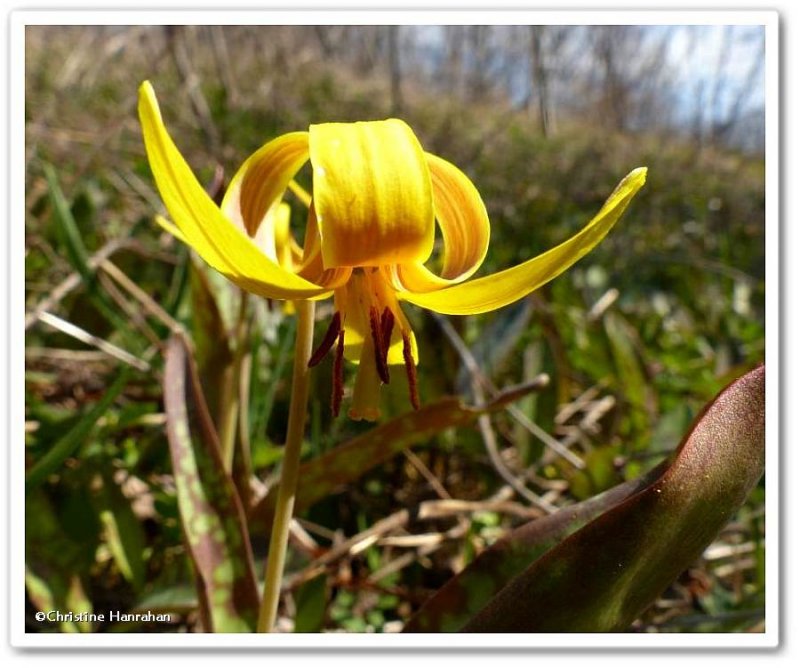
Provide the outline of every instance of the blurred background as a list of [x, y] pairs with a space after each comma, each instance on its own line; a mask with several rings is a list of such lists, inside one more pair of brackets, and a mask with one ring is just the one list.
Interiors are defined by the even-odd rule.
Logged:
[[[226, 313], [210, 325], [205, 297], [187, 251], [152, 223], [162, 208], [144, 154], [136, 112], [137, 86], [148, 78], [156, 90], [168, 129], [203, 184], [231, 176], [246, 157], [274, 136], [319, 122], [402, 117], [427, 149], [464, 169], [484, 198], [492, 224], [491, 247], [481, 274], [524, 261], [569, 237], [588, 221], [621, 178], [636, 166], [649, 167], [648, 182], [609, 237], [573, 269], [521, 303], [485, 316], [443, 319], [407, 306], [422, 352], [418, 374], [423, 404], [451, 394], [477, 404], [497, 389], [549, 374], [549, 386], [515, 404], [521, 416], [502, 412], [477, 427], [449, 429], [390, 458], [303, 511], [301, 525], [312, 547], [294, 544], [289, 571], [302, 574], [317, 553], [366, 530], [399, 509], [435, 498], [474, 502], [469, 513], [404, 529], [426, 540], [383, 540], [333, 561], [322, 579], [298, 577], [286, 600], [297, 630], [397, 631], [427, 596], [510, 526], [591, 496], [649, 469], [676, 448], [695, 415], [725, 384], [764, 359], [764, 29], [751, 26], [246, 26], [28, 27], [26, 33], [26, 435], [28, 464], [39, 468], [26, 496], [26, 579], [31, 631], [195, 631], [192, 571], [184, 551], [164, 427], [161, 344], [172, 320], [186, 327], [207, 361], [217, 346], [209, 331], [225, 337]], [[764, 567], [763, 482], [715, 543], [632, 628], [638, 632], [763, 631]], [[277, 305], [258, 302], [250, 346], [249, 415], [246, 420], [253, 507], [271, 482], [284, 437], [294, 320]], [[312, 395], [307, 461], [370, 427], [329, 415], [330, 362], [321, 365]], [[32, 614], [60, 602], [71, 610], [163, 609], [175, 612], [172, 624], [41, 625]], [[391, 384], [383, 399], [386, 419], [409, 410], [403, 383]], [[267, 540], [253, 535], [258, 573]], [[301, 240], [304, 216], [298, 206], [292, 225]]]

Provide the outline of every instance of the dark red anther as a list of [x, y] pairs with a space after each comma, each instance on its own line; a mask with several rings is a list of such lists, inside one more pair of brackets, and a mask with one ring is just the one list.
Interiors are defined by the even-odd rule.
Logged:
[[308, 368], [318, 365], [330, 350], [340, 334], [341, 328], [341, 316], [339, 311], [334, 313], [329, 326], [321, 342], [317, 348], [312, 354], [308, 362]]
[[395, 319], [394, 315], [389, 307], [385, 307], [381, 316], [381, 331], [383, 348], [382, 349], [383, 358], [385, 362], [388, 358], [388, 354], [391, 342], [391, 337], [394, 325]]
[[410, 338], [407, 331], [403, 331], [403, 357], [408, 380], [410, 403], [415, 410], [420, 409], [420, 404], [418, 392], [416, 370], [412, 353]]
[[341, 328], [338, 335], [338, 342], [334, 358], [332, 384], [333, 382], [331, 405], [333, 417], [338, 417], [344, 393], [344, 383], [343, 364], [345, 341], [345, 332]]
[[[384, 353], [383, 330], [380, 317], [379, 317], [377, 308], [373, 306], [369, 311], [370, 326], [373, 343], [375, 361], [377, 373], [381, 381], [385, 384], [389, 384], [389, 374], [386, 356]], [[388, 345], [386, 349], [388, 352]]]

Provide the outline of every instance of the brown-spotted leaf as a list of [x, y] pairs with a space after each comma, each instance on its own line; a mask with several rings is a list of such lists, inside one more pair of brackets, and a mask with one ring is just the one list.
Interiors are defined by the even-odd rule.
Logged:
[[622, 501], [553, 547], [508, 583], [488, 604], [461, 629], [466, 632], [601, 632], [622, 631], [675, 580], [680, 573], [693, 563], [744, 501], [763, 474], [765, 454], [765, 369], [761, 366], [729, 385], [698, 417], [666, 470], [645, 488]]
[[217, 436], [207, 409], [188, 343], [182, 335], [174, 335], [167, 344], [164, 384], [164, 397], [167, 416], [167, 429], [182, 525], [197, 577], [199, 600], [206, 630], [216, 632], [251, 632], [255, 630], [259, 601], [250, 542], [246, 530], [243, 510], [231, 478], [224, 470]]
[[[299, 484], [295, 506], [295, 513], [300, 513], [318, 501], [332, 494], [339, 488], [358, 479], [370, 470], [395, 456], [406, 448], [430, 438], [436, 434], [450, 428], [469, 425], [475, 421], [481, 414], [500, 410], [508, 404], [542, 387], [548, 380], [544, 377], [533, 382], [510, 388], [501, 393], [485, 406], [473, 407], [464, 405], [458, 398], [448, 397], [388, 421], [373, 429], [352, 439], [330, 451], [301, 465], [299, 473]], [[251, 530], [255, 533], [263, 533], [272, 516], [277, 490], [273, 488], [254, 508], [250, 514]]]
[[518, 527], [484, 551], [462, 571], [452, 578], [428, 600], [406, 624], [402, 632], [454, 632], [459, 630], [497, 594], [509, 581], [551, 548], [605, 511], [646, 487], [666, 469], [666, 462], [641, 478], [625, 482], [594, 497]]
[[224, 293], [215, 290], [210, 278], [208, 269], [192, 256], [189, 261], [190, 292], [192, 304], [192, 338], [196, 351], [195, 358], [206, 397], [215, 424], [218, 429], [225, 410], [223, 403], [226, 399], [221, 391], [226, 382], [225, 375], [230, 374], [234, 357], [229, 340], [229, 331], [219, 304]]

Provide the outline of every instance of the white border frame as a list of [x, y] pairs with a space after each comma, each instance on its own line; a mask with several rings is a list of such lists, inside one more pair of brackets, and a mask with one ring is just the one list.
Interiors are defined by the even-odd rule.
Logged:
[[[10, 215], [9, 236], [9, 313], [14, 315], [8, 350], [10, 461], [10, 510], [10, 567], [9, 610], [11, 646], [22, 648], [314, 648], [383, 649], [442, 648], [494, 648], [501, 649], [588, 648], [774, 648], [779, 646], [779, 527], [783, 526], [780, 519], [779, 408], [779, 202], [778, 102], [779, 76], [778, 12], [772, 11], [623, 11], [428, 10], [421, 8], [414, 10], [348, 10], [178, 11], [63, 11], [39, 10], [14, 11], [10, 16], [9, 67], [9, 159]], [[162, 634], [29, 634], [24, 631], [24, 519], [20, 509], [25, 500], [23, 476], [13, 474], [24, 469], [24, 437], [20, 426], [25, 418], [24, 393], [19, 391], [24, 381], [24, 335], [16, 321], [24, 312], [24, 192], [24, 101], [25, 97], [24, 34], [27, 25], [156, 25], [169, 23], [191, 25], [259, 23], [287, 25], [338, 24], [546, 24], [581, 25], [586, 24], [691, 25], [712, 24], [765, 25], [766, 35], [766, 276], [767, 386], [767, 543], [767, 581], [766, 632], [762, 634], [487, 634], [476, 635], [422, 634], [397, 635], [345, 634], [200, 635]]]

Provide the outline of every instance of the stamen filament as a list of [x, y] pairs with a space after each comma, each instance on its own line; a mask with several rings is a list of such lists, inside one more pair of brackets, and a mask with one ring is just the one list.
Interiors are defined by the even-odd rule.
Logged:
[[344, 379], [343, 366], [345, 342], [345, 333], [343, 328], [341, 328], [338, 335], [338, 340], [337, 347], [334, 358], [332, 380], [332, 394], [331, 403], [332, 413], [334, 417], [338, 417], [344, 393]]

